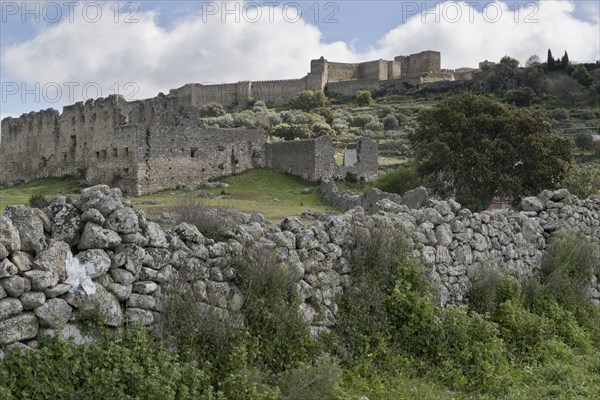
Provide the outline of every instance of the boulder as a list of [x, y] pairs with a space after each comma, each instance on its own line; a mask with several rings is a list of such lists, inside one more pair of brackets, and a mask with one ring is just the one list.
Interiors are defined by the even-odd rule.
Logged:
[[70, 252], [70, 248], [67, 243], [58, 241], [51, 239], [47, 248], [36, 255], [33, 264], [33, 269], [55, 273], [58, 275], [59, 281], [63, 281], [67, 278], [66, 273], [66, 261]]
[[106, 290], [102, 285], [96, 284], [96, 294], [87, 294], [82, 291], [76, 292], [74, 298], [70, 303], [74, 304], [80, 311], [96, 313], [104, 321], [106, 325], [115, 327], [122, 325], [124, 320], [123, 311], [118, 300], [115, 295]]
[[531, 211], [538, 212], [543, 210], [544, 209], [544, 205], [542, 201], [538, 198], [536, 197], [526, 197], [521, 200], [521, 209], [524, 211]]
[[23, 307], [21, 303], [18, 299], [12, 298], [5, 298], [0, 301], [0, 321], [4, 320], [15, 315], [20, 313], [23, 311]]
[[72, 204], [64, 204], [56, 213], [52, 219], [52, 238], [56, 240], [63, 241], [72, 246], [76, 245], [79, 239], [80, 231], [82, 224], [82, 222], [77, 210]]
[[17, 267], [11, 262], [7, 259], [3, 259], [0, 263], [0, 279], [5, 278], [7, 278], [14, 275], [17, 275], [19, 271]]
[[98, 249], [92, 249], [80, 253], [75, 256], [79, 261], [81, 265], [85, 267], [87, 275], [88, 275], [92, 278], [96, 278], [107, 273], [111, 266], [111, 262], [110, 258], [105, 251]]
[[[12, 206], [7, 206], [4, 211], [4, 216], [10, 219], [14, 227], [18, 231], [20, 240], [20, 250], [28, 251], [32, 250], [37, 252], [43, 250], [46, 246], [46, 239], [44, 233], [44, 223], [35, 209], [22, 205], [14, 205]], [[4, 228], [11, 229], [8, 227], [4, 224]], [[2, 243], [8, 248], [7, 243]], [[14, 249], [19, 251], [19, 248]], [[15, 243], [10, 244], [14, 245]]]
[[23, 293], [19, 299], [22, 305], [24, 310], [30, 310], [38, 307], [44, 304], [46, 300], [46, 296], [44, 292], [38, 291], [32, 291]]
[[34, 338], [38, 335], [39, 325], [36, 316], [32, 313], [24, 313], [0, 322], [0, 345]]
[[48, 300], [41, 306], [34, 310], [35, 315], [38, 317], [40, 325], [44, 327], [56, 327], [66, 324], [70, 317], [73, 309], [67, 303], [67, 302], [61, 299], [54, 298]]
[[16, 298], [20, 297], [24, 293], [26, 288], [30, 286], [28, 281], [27, 284], [25, 279], [19, 276], [15, 275], [4, 279], [0, 282], [2, 286], [8, 295], [8, 296]]
[[93, 249], [115, 249], [121, 242], [121, 238], [117, 233], [108, 229], [105, 229], [95, 223], [87, 222], [78, 244], [78, 249], [82, 250]]
[[58, 274], [54, 272], [35, 270], [31, 270], [23, 273], [23, 276], [31, 281], [31, 286], [32, 290], [43, 290], [49, 287], [57, 286], [59, 280], [58, 278]]
[[131, 234], [137, 232], [139, 228], [138, 216], [132, 208], [127, 207], [118, 209], [110, 214], [107, 218], [105, 224], [106, 228], [117, 232], [123, 234]]
[[18, 269], [20, 273], [30, 270], [32, 267], [34, 259], [31, 255], [25, 252], [20, 251], [16, 251], [11, 255], [10, 259], [12, 262]]

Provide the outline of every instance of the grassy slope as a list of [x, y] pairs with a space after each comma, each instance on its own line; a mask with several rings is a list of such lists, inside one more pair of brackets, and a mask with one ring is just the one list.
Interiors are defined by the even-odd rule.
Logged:
[[7, 205], [20, 204], [28, 204], [29, 199], [32, 195], [39, 194], [43, 195], [49, 198], [55, 197], [59, 195], [66, 195], [70, 197], [76, 197], [82, 188], [87, 186], [82, 184], [72, 177], [63, 177], [59, 178], [53, 177], [49, 178], [38, 179], [11, 187], [0, 189], [0, 211], [4, 209]]
[[[226, 195], [219, 198], [202, 200], [209, 206], [231, 207], [247, 213], [261, 213], [268, 219], [274, 222], [279, 222], [288, 216], [298, 214], [308, 210], [317, 211], [331, 211], [331, 207], [322, 202], [318, 195], [318, 184], [307, 182], [302, 179], [262, 169], [256, 169], [234, 176], [224, 177], [222, 181], [231, 185], [225, 189], [214, 189], [205, 191], [218, 196], [224, 190]], [[0, 190], [0, 209], [11, 204], [27, 204], [30, 197], [35, 194], [42, 194], [49, 198], [62, 194], [76, 196], [84, 186], [71, 177], [40, 179]], [[167, 210], [176, 203], [181, 196], [200, 195], [202, 191], [176, 190], [166, 190], [158, 193], [139, 197], [131, 198], [136, 207], [150, 212]], [[152, 200], [159, 200], [160, 204], [138, 204]], [[310, 189], [310, 193], [301, 193], [304, 188]]]

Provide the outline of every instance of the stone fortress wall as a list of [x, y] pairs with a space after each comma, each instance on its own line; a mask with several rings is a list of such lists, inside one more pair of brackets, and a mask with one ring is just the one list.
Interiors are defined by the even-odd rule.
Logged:
[[[323, 58], [311, 61], [310, 72], [301, 79], [274, 81], [243, 82], [214, 85], [189, 84], [153, 98], [129, 102], [117, 95], [65, 106], [61, 115], [52, 109], [25, 114], [18, 118], [5, 118], [1, 123], [2, 135], [0, 146], [0, 185], [50, 176], [76, 175], [81, 177], [91, 184], [103, 183], [118, 186], [126, 193], [136, 195], [171, 187], [175, 184], [195, 185], [211, 178], [243, 171], [250, 168], [269, 166], [277, 170], [294, 173], [312, 180], [346, 175], [344, 168], [330, 164], [332, 155], [323, 153], [323, 147], [297, 142], [267, 146], [264, 132], [233, 129], [207, 129], [197, 125], [198, 108], [206, 103], [215, 102], [234, 107], [244, 107], [252, 100], [260, 100], [272, 105], [287, 103], [300, 92], [306, 90], [324, 90], [329, 93], [352, 95], [359, 89], [401, 88], [407, 84], [420, 84], [429, 76], [445, 77], [447, 73], [440, 71], [440, 52], [427, 51], [397, 58], [392, 61], [380, 60], [353, 64], [333, 63]], [[372, 161], [356, 164], [351, 172], [366, 177], [372, 177], [377, 171], [373, 156], [362, 156]], [[304, 159], [298, 156], [308, 152], [314, 155]], [[292, 162], [282, 162], [282, 156], [291, 157]], [[303, 151], [293, 151], [294, 146]]]
[[[253, 249], [264, 256], [272, 255], [278, 263], [289, 265], [295, 276], [296, 289], [301, 301], [299, 311], [315, 336], [336, 326], [338, 296], [353, 285], [352, 253], [377, 237], [384, 238], [403, 233], [414, 257], [420, 258], [428, 277], [438, 289], [441, 305], [466, 303], [471, 277], [485, 267], [522, 278], [534, 275], [552, 238], [563, 229], [571, 229], [600, 246], [600, 196], [579, 199], [564, 190], [544, 191], [538, 196], [523, 199], [523, 212], [503, 211], [472, 213], [453, 201], [426, 200], [421, 208], [413, 208], [385, 198], [374, 205], [368, 214], [361, 206], [337, 216], [323, 216], [306, 226], [293, 216], [278, 225], [267, 223], [260, 215], [242, 216], [238, 225], [227, 233], [224, 241], [216, 242], [203, 236], [194, 226], [182, 223], [167, 231], [149, 220], [116, 190], [103, 185], [83, 189], [80, 200], [57, 198], [43, 210], [22, 206], [8, 206], [0, 218], [0, 353], [13, 347], [36, 348], [42, 336], [54, 334], [54, 326], [64, 325], [63, 335], [85, 340], [74, 323], [79, 311], [95, 311], [104, 316], [108, 326], [120, 326], [127, 320], [149, 325], [160, 319], [168, 286], [176, 281], [194, 291], [208, 311], [215, 311], [224, 318], [242, 318], [243, 294], [234, 282], [233, 260]], [[73, 266], [71, 253], [83, 265], [85, 277], [74, 283], [67, 265]], [[600, 303], [599, 276], [593, 276], [588, 289], [590, 301]], [[84, 290], [77, 290], [77, 283], [83, 283]]]

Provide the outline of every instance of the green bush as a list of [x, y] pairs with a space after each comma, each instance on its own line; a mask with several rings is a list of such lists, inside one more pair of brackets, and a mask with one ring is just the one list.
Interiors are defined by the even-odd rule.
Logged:
[[370, 114], [366, 114], [362, 113], [364, 114], [359, 114], [352, 117], [352, 126], [357, 127], [364, 128], [366, 124], [373, 123], [379, 123], [379, 119], [374, 115]]
[[154, 343], [145, 328], [131, 326], [127, 328], [120, 328], [115, 331], [103, 330], [91, 343], [80, 345], [58, 338], [43, 342], [40, 349], [20, 355], [18, 350], [12, 352], [4, 359], [0, 361], [0, 392], [8, 399], [193, 399], [214, 399], [214, 394], [206, 374], [193, 362], [181, 361], [176, 354]]
[[311, 129], [312, 132], [314, 137], [325, 136], [335, 137], [336, 133], [334, 129], [326, 123], [324, 123], [316, 122], [312, 124]]
[[199, 111], [199, 115], [202, 117], [218, 117], [223, 116], [227, 113], [223, 105], [218, 103], [208, 103], [200, 107]]
[[383, 119], [383, 125], [385, 130], [394, 130], [398, 128], [399, 127], [399, 123], [397, 118], [392, 114], [387, 114]]
[[505, 97], [507, 103], [515, 105], [518, 107], [526, 107], [530, 106], [532, 101], [534, 97], [534, 91], [530, 88], [521, 88], [507, 91]]
[[592, 134], [587, 132], [579, 132], [575, 137], [575, 145], [581, 149], [582, 150], [586, 151], [591, 150], [594, 142]]
[[177, 223], [189, 223], [196, 226], [203, 235], [211, 239], [218, 241], [224, 240], [228, 231], [234, 229], [237, 225], [232, 210], [222, 207], [209, 206], [200, 199], [194, 198], [190, 196], [181, 196], [172, 208]]
[[598, 252], [598, 246], [573, 233], [566, 232], [553, 239], [545, 256], [539, 271], [539, 278], [548, 295], [556, 299], [559, 304], [569, 310], [574, 311], [584, 306], [589, 302], [587, 289], [593, 274], [598, 274], [600, 270], [600, 258]]
[[383, 191], [390, 193], [394, 193], [402, 195], [406, 192], [422, 185], [423, 183], [422, 179], [421, 179], [413, 166], [409, 165], [410, 166], [401, 166], [394, 170], [390, 171], [376, 179], [373, 183], [373, 186]]
[[366, 90], [357, 90], [355, 94], [356, 101], [359, 106], [367, 106], [372, 104], [373, 102], [372, 96], [370, 91]]
[[322, 91], [307, 90], [300, 93], [290, 101], [290, 107], [294, 109], [298, 109], [307, 112], [317, 108], [322, 108], [326, 106], [326, 98]]
[[36, 194], [31, 195], [28, 202], [31, 207], [38, 208], [42, 209], [43, 208], [47, 206], [49, 201], [48, 200], [43, 194], [36, 193]]
[[569, 190], [569, 192], [581, 198], [586, 198], [591, 195], [600, 195], [600, 167], [590, 165], [588, 166], [576, 166], [571, 169], [563, 182], [563, 187]]
[[376, 132], [380, 132], [384, 130], [384, 125], [381, 123], [377, 121], [371, 121], [364, 126], [364, 130], [369, 131]]
[[468, 291], [469, 305], [470, 309], [480, 314], [492, 314], [496, 312], [500, 304], [509, 300], [518, 302], [522, 297], [520, 282], [512, 276], [499, 273], [495, 268], [481, 268], [471, 279], [471, 284]]
[[548, 117], [552, 119], [561, 121], [567, 119], [568, 117], [568, 113], [566, 109], [562, 108], [557, 108], [548, 112]]
[[291, 125], [286, 123], [282, 123], [274, 127], [271, 131], [271, 135], [282, 138], [285, 140], [304, 139], [312, 137], [312, 132], [310, 128], [306, 125]]

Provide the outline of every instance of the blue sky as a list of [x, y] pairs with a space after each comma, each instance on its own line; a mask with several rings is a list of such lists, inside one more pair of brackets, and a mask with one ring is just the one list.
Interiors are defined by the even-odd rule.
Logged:
[[516, 57], [523, 63], [535, 53], [544, 59], [549, 47], [559, 57], [567, 49], [572, 61], [593, 62], [600, 59], [600, 33], [598, 1], [482, 1], [434, 2], [410, 1], [262, 1], [251, 2], [147, 1], [118, 2], [52, 1], [1, 1], [0, 78], [2, 82], [1, 118], [52, 107], [62, 112], [62, 106], [87, 98], [118, 92], [130, 99], [150, 97], [190, 82], [210, 83], [249, 80], [300, 78], [308, 72], [310, 59], [322, 56], [330, 60], [352, 62], [383, 58], [429, 50], [441, 51], [443, 68], [472, 67], [484, 59], [497, 60], [506, 54]]

